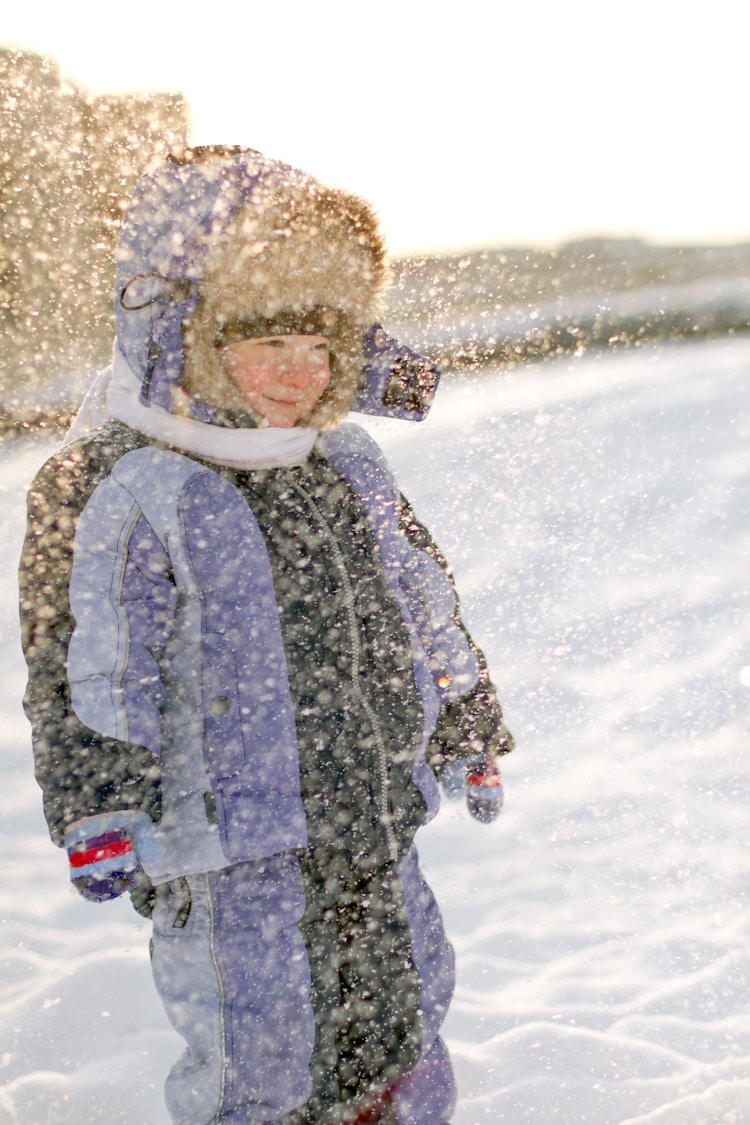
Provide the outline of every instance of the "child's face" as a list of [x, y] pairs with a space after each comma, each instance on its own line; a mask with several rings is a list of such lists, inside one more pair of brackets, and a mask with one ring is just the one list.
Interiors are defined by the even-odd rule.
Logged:
[[267, 420], [271, 427], [290, 428], [313, 409], [330, 382], [329, 343], [325, 337], [306, 335], [282, 335], [269, 337], [249, 338], [222, 348], [223, 360], [228, 374], [245, 399], [255, 412]]

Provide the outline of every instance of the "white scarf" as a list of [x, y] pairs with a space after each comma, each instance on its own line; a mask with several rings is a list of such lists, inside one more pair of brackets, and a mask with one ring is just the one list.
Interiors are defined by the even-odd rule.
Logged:
[[70, 443], [113, 418], [165, 444], [232, 468], [250, 470], [300, 465], [306, 460], [318, 436], [318, 430], [307, 428], [286, 428], [228, 429], [176, 415], [156, 405], [146, 406], [140, 399], [141, 382], [115, 343], [113, 363], [96, 377], [85, 397], [78, 413], [65, 437], [64, 444]]

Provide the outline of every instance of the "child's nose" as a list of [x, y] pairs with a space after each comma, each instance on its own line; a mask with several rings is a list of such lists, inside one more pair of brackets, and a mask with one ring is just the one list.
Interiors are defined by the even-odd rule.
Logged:
[[305, 385], [310, 379], [315, 369], [320, 366], [308, 352], [300, 350], [297, 354], [292, 354], [289, 359], [282, 367], [282, 374], [286, 381], [295, 385]]

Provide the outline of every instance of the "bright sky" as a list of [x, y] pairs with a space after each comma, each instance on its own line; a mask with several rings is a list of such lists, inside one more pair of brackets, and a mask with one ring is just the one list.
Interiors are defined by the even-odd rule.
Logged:
[[524, 244], [543, 245], [592, 234], [636, 235], [663, 242], [750, 241], [748, 126], [748, 52], [750, 48], [750, 5], [733, 0], [696, 4], [688, 0], [431, 0], [281, 0], [186, 3], [29, 0], [6, 5], [0, 25], [0, 45], [26, 48], [55, 57], [64, 75], [93, 91], [156, 90], [182, 92], [190, 103], [194, 143], [242, 143], [303, 167], [324, 180], [356, 191], [375, 203], [394, 253]]

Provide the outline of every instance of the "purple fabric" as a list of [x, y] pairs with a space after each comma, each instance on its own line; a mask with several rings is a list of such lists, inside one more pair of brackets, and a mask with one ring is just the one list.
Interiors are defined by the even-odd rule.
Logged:
[[169, 576], [170, 564], [165, 552], [146, 520], [141, 516], [129, 538], [126, 561], [120, 593], [120, 601], [127, 618], [130, 642], [127, 662], [122, 679], [123, 704], [127, 717], [129, 738], [159, 754], [161, 747], [161, 705], [165, 697], [158, 662], [172, 629], [177, 592]]
[[390, 1089], [391, 1104], [395, 1112], [399, 1125], [441, 1125], [448, 1122], [455, 1104], [456, 1090], [450, 1058], [442, 1040], [438, 1038], [434, 1042], [430, 1051], [418, 1066]]
[[110, 737], [137, 743], [159, 756], [161, 749], [161, 704], [164, 697], [156, 656], [173, 622], [176, 591], [168, 576], [170, 566], [163, 549], [158, 545], [132, 494], [121, 486], [112, 473], [95, 488], [81, 514], [75, 533], [72, 574], [69, 586], [70, 608], [76, 623], [67, 652], [67, 671], [73, 706], [79, 718], [91, 728]]
[[[298, 926], [306, 907], [297, 859], [287, 854], [254, 864], [243, 864], [211, 876], [216, 941], [215, 952], [222, 979], [225, 1002], [225, 1028], [227, 1063], [225, 1107], [269, 1104], [268, 1119], [275, 1117], [273, 1110], [288, 1109], [306, 1099], [312, 1091], [307, 1067], [314, 1041], [314, 1020], [310, 997], [310, 974], [305, 947]], [[233, 1121], [233, 1115], [225, 1112], [221, 1120]]]
[[202, 1121], [236, 1125], [266, 1122], [281, 1124], [284, 1114], [307, 1100], [312, 1092], [309, 1065], [315, 1033], [306, 950], [298, 926], [306, 905], [297, 858], [286, 854], [159, 886], [154, 916], [152, 973], [171, 1023], [186, 1042], [186, 1050], [174, 1065], [166, 1082], [166, 1099], [173, 1121], [182, 1123]]
[[247, 859], [307, 844], [304, 810], [301, 802], [295, 721], [272, 574], [262, 534], [245, 500], [228, 481], [210, 472], [192, 479], [181, 502], [186, 550], [202, 596], [203, 690], [207, 757], [212, 774], [220, 828], [229, 859]]
[[379, 325], [374, 325], [364, 336], [364, 350], [365, 360], [359, 394], [352, 410], [364, 413], [421, 422], [426, 416], [433, 402], [440, 376], [438, 369], [432, 363], [392, 337]]

